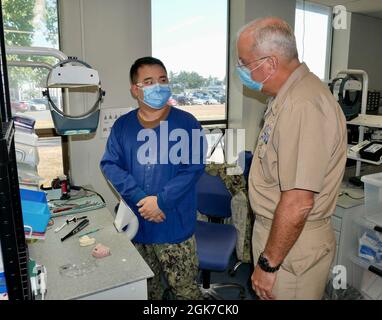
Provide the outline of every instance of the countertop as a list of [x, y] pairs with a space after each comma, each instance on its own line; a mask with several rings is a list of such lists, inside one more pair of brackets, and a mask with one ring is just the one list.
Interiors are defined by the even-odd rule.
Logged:
[[[62, 224], [69, 216], [54, 218], [54, 225], [46, 232], [46, 240], [40, 240], [29, 245], [29, 256], [39, 264], [45, 265], [47, 272], [47, 293], [45, 299], [54, 300], [76, 299], [128, 284], [137, 281], [152, 277], [153, 273], [144, 260], [124, 233], [118, 233], [113, 224], [113, 218], [107, 207], [96, 210], [80, 213], [75, 216], [86, 215], [90, 221], [89, 225], [77, 234], [62, 242], [61, 238], [74, 228], [77, 223], [71, 223], [56, 234], [53, 230]], [[60, 274], [59, 270], [61, 266], [69, 264], [81, 265], [87, 261], [96, 262], [95, 270], [74, 278]], [[110, 248], [111, 255], [100, 259], [92, 258], [91, 251], [98, 242]], [[88, 236], [97, 239], [94, 245], [83, 247], [79, 245], [79, 235], [97, 228], [103, 229]]]

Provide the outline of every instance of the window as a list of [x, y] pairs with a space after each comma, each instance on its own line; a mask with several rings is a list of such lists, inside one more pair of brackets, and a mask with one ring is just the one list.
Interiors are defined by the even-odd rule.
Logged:
[[[46, 184], [59, 175], [63, 175], [62, 138], [55, 136], [54, 128], [49, 109], [47, 100], [42, 94], [45, 86], [48, 69], [40, 66], [36, 67], [29, 67], [17, 65], [18, 62], [27, 60], [37, 64], [47, 63], [51, 65], [57, 62], [54, 58], [33, 56], [17, 56], [8, 52], [7, 59], [10, 96], [12, 114], [21, 114], [29, 116], [36, 120], [35, 127], [36, 132], [39, 137], [38, 146], [39, 163], [37, 169], [38, 173], [44, 180], [39, 182]], [[5, 41], [7, 47], [46, 47], [59, 49], [57, 0], [3, 0], [2, 5]], [[27, 171], [23, 165], [18, 171]], [[56, 90], [56, 97], [59, 98], [59, 94]]]
[[295, 19], [295, 33], [300, 62], [304, 61], [313, 73], [317, 75], [322, 80], [329, 81], [330, 51], [331, 53], [331, 37], [332, 11], [330, 7], [311, 3], [304, 1], [297, 1]]
[[167, 69], [173, 93], [170, 101], [179, 108], [183, 109], [193, 114], [202, 124], [221, 123], [227, 124], [227, 110], [226, 106], [227, 96], [226, 82], [228, 54], [227, 46], [228, 24], [228, 0], [212, 0], [208, 1], [200, 0], [152, 0], [152, 55], [162, 60]]

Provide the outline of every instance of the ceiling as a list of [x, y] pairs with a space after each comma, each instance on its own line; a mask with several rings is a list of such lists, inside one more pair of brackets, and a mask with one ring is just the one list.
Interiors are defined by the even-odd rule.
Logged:
[[324, 5], [331, 6], [341, 5], [345, 6], [347, 10], [356, 13], [360, 13], [382, 19], [382, 0], [309, 0], [309, 2], [319, 3]]

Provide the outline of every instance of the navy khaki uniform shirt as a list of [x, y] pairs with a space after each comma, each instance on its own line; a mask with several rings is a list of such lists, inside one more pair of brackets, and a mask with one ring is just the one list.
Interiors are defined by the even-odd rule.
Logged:
[[314, 192], [314, 206], [309, 215], [308, 221], [320, 220], [329, 217], [334, 213], [339, 187], [341, 183], [345, 169], [347, 142], [346, 119], [339, 105], [327, 87], [302, 63], [290, 76], [276, 96], [269, 104], [265, 116], [263, 129], [260, 133], [249, 176], [249, 195], [252, 208], [257, 215], [272, 219], [281, 196], [281, 192], [296, 189], [308, 190]]

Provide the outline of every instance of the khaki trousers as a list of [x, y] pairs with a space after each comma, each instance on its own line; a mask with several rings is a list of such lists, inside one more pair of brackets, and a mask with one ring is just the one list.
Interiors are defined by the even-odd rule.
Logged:
[[[318, 300], [323, 298], [325, 287], [327, 283], [330, 267], [334, 258], [336, 245], [334, 232], [331, 224], [330, 217], [325, 219], [311, 222], [307, 221], [303, 230], [296, 242], [284, 260], [278, 272], [275, 284], [272, 292], [277, 300]], [[256, 265], [259, 255], [264, 249], [270, 232], [272, 221], [257, 214], [253, 231], [252, 244], [254, 261]]]

